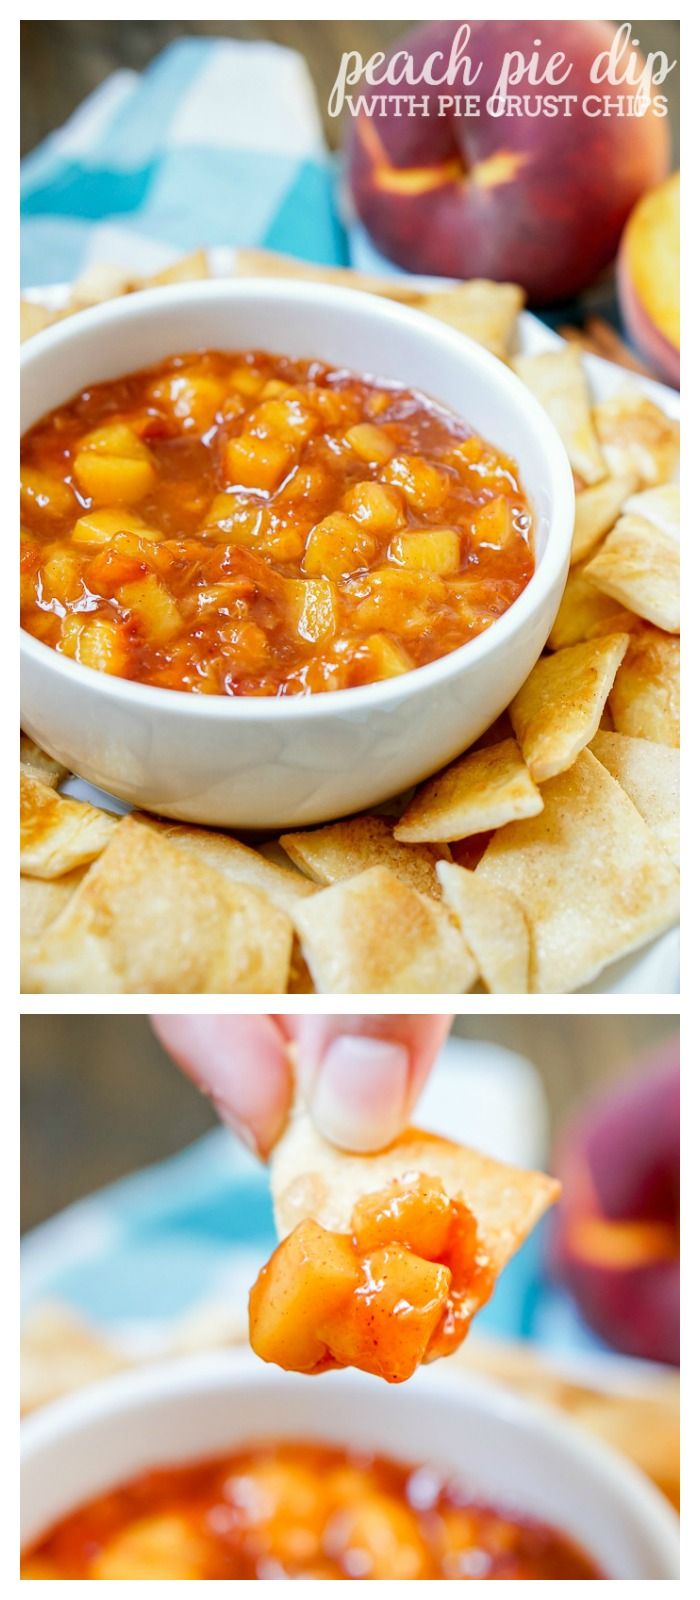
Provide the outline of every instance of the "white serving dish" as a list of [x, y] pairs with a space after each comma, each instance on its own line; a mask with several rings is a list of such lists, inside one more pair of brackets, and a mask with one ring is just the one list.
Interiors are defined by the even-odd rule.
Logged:
[[[607, 967], [597, 979], [581, 991], [589, 993], [649, 994], [677, 993], [679, 985], [679, 929], [674, 928], [624, 959]], [[623, 369], [604, 359], [585, 353], [583, 359], [592, 398], [597, 403], [607, 399], [624, 385], [639, 389], [671, 416], [678, 419], [680, 412], [680, 400], [677, 392], [658, 382]], [[524, 311], [518, 319], [515, 343], [520, 352], [533, 354], [543, 350], [557, 348], [562, 342], [559, 336], [537, 317]], [[120, 810], [125, 809], [111, 794], [102, 792], [81, 778], [69, 780], [68, 791], [77, 797]], [[59, 310], [69, 299], [70, 285], [56, 284], [28, 292], [26, 297]], [[226, 278], [236, 270], [235, 251], [225, 247], [209, 250], [209, 268], [214, 277]], [[415, 279], [416, 286], [430, 289], [436, 285], [429, 279]], [[159, 259], [155, 266], [166, 264]]]
[[351, 1370], [310, 1379], [265, 1366], [250, 1354], [229, 1352], [186, 1358], [124, 1374], [65, 1398], [30, 1417], [22, 1426], [21, 1538], [24, 1546], [39, 1539], [58, 1520], [87, 1501], [149, 1468], [205, 1458], [266, 1438], [301, 1438], [369, 1450], [412, 1463], [428, 1462], [453, 1471], [473, 1496], [558, 1527], [582, 1546], [610, 1579], [659, 1579], [677, 1576], [679, 1522], [659, 1493], [631, 1464], [551, 1411], [526, 1402], [487, 1381], [448, 1370], [424, 1369], [407, 1385], [393, 1387]]
[[380, 803], [434, 771], [469, 745], [509, 703], [543, 648], [565, 583], [573, 521], [573, 482], [561, 441], [540, 406], [508, 368], [472, 341], [418, 312], [347, 288], [294, 281], [243, 280], [199, 282], [155, 289], [102, 304], [45, 330], [23, 346], [22, 430], [84, 386], [157, 361], [174, 352], [205, 346], [223, 348], [262, 347], [296, 356], [312, 356], [421, 389], [459, 414], [518, 461], [536, 521], [536, 571], [512, 607], [485, 633], [442, 659], [391, 680], [356, 689], [284, 700], [200, 696], [160, 689], [96, 672], [64, 657], [26, 633], [22, 634], [22, 724], [28, 733], [79, 776], [132, 804], [192, 822], [240, 828], [283, 828], [319, 822]]

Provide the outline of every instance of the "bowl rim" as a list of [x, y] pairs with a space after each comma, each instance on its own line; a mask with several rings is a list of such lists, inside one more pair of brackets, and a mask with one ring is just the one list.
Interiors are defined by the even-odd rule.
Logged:
[[[601, 1482], [645, 1530], [672, 1577], [677, 1570], [680, 1527], [678, 1515], [656, 1486], [635, 1465], [606, 1442], [590, 1435], [554, 1408], [516, 1393], [488, 1377], [460, 1369], [458, 1379], [450, 1373], [423, 1368], [413, 1377], [410, 1392], [428, 1407], [432, 1398], [449, 1397], [455, 1406], [468, 1405], [489, 1409], [503, 1422], [522, 1426], [530, 1435], [539, 1434], [554, 1448], [576, 1458], [583, 1471]], [[300, 1376], [264, 1364], [247, 1349], [219, 1349], [167, 1357], [110, 1376], [52, 1401], [22, 1421], [20, 1432], [21, 1468], [31, 1470], [36, 1458], [62, 1438], [71, 1438], [97, 1419], [107, 1424], [141, 1402], [178, 1401], [221, 1386], [240, 1387], [258, 1379], [283, 1392], [288, 1382], [298, 1386]], [[370, 1404], [380, 1381], [351, 1368], [326, 1375], [326, 1380], [347, 1390], [363, 1390]], [[391, 1455], [391, 1440], [387, 1439], [387, 1453]], [[199, 1459], [206, 1459], [206, 1444]]]
[[260, 279], [243, 277], [229, 280], [213, 279], [151, 288], [85, 309], [37, 334], [21, 348], [20, 373], [73, 341], [85, 329], [114, 326], [167, 304], [184, 309], [206, 301], [226, 303], [258, 298], [274, 303], [289, 301], [308, 308], [324, 303], [340, 312], [351, 310], [408, 331], [420, 329], [439, 351], [453, 355], [458, 351], [484, 381], [501, 389], [537, 430], [550, 466], [553, 517], [546, 547], [528, 583], [508, 609], [482, 633], [443, 656], [398, 676], [363, 685], [302, 695], [266, 696], [208, 695], [156, 686], [109, 674], [71, 660], [21, 627], [21, 649], [26, 658], [71, 683], [101, 692], [126, 707], [182, 715], [188, 706], [194, 716], [215, 718], [222, 716], [274, 723], [281, 718], [311, 719], [337, 710], [364, 711], [387, 709], [411, 693], [443, 685], [469, 668], [507, 648], [510, 639], [558, 579], [570, 556], [575, 502], [572, 471], [561, 438], [541, 405], [507, 365], [471, 338], [415, 309], [345, 285], [319, 284], [287, 278]]

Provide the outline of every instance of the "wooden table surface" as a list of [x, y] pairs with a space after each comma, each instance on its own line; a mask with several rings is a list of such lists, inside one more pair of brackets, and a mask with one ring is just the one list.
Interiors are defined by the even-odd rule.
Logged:
[[[341, 136], [340, 121], [327, 117], [327, 103], [343, 51], [357, 49], [366, 61], [374, 51], [383, 50], [414, 24], [404, 21], [298, 21], [216, 22], [47, 20], [22, 23], [22, 91], [21, 136], [23, 154], [68, 118], [77, 105], [110, 73], [119, 68], [143, 69], [164, 46], [184, 34], [247, 39], [265, 38], [297, 50], [305, 56], [316, 88], [329, 142], [335, 148]], [[643, 50], [663, 49], [672, 60], [679, 56], [679, 23], [675, 21], [644, 21], [631, 24]], [[673, 73], [664, 90], [669, 94], [676, 163], [677, 151], [679, 71]]]
[[[179, 1150], [215, 1124], [216, 1119], [208, 1103], [166, 1058], [143, 1016], [25, 1016], [22, 1021], [21, 1123], [22, 1221], [26, 1230], [67, 1204], [122, 1175]], [[521, 1016], [460, 1018], [455, 1030], [468, 1038], [494, 1041], [529, 1056], [542, 1076], [554, 1128], [574, 1105], [586, 1099], [596, 1087], [638, 1067], [641, 1055], [678, 1035], [676, 1018], [654, 1016]]]

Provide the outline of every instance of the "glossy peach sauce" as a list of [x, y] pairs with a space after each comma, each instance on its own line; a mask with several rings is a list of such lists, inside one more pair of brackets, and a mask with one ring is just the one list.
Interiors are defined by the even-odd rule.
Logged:
[[96, 1499], [60, 1522], [23, 1560], [21, 1574], [26, 1579], [331, 1579], [600, 1578], [588, 1556], [557, 1530], [472, 1501], [455, 1482], [431, 1468], [407, 1466], [381, 1458], [310, 1443], [287, 1441], [254, 1446], [219, 1459], [151, 1471]]
[[[356, 687], [404, 673], [451, 652], [493, 624], [516, 600], [534, 573], [533, 519], [516, 464], [460, 420], [420, 393], [326, 366], [259, 351], [197, 351], [85, 390], [37, 422], [23, 438], [21, 458], [21, 621], [31, 634], [64, 655], [99, 671], [167, 689], [214, 695], [277, 697]], [[478, 412], [478, 393], [464, 399]]]
[[451, 1199], [438, 1179], [410, 1172], [378, 1193], [365, 1196], [353, 1208], [350, 1233], [331, 1232], [312, 1219], [303, 1220], [279, 1245], [251, 1291], [249, 1312], [251, 1345], [258, 1355], [289, 1370], [314, 1373], [351, 1365], [393, 1383], [406, 1381], [421, 1363], [449, 1354], [463, 1341], [474, 1314], [492, 1293], [494, 1275], [478, 1235], [475, 1217], [462, 1201]]

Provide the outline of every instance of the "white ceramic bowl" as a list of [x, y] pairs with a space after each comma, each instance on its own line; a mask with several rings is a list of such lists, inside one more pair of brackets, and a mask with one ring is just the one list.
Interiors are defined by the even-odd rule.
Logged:
[[211, 697], [166, 690], [108, 676], [69, 660], [23, 632], [21, 721], [29, 734], [81, 777], [127, 801], [183, 820], [242, 828], [282, 828], [322, 821], [381, 802], [428, 775], [463, 750], [508, 704], [540, 654], [557, 610], [568, 568], [574, 509], [573, 481], [561, 440], [539, 405], [509, 369], [469, 339], [420, 313], [356, 291], [300, 282], [239, 280], [187, 284], [148, 291], [95, 307], [49, 329], [23, 346], [21, 430], [86, 386], [146, 366], [178, 352], [200, 348], [263, 348], [297, 357], [313, 357], [417, 388], [449, 407], [516, 460], [536, 517], [536, 569], [531, 581], [509, 610], [485, 633], [442, 659], [380, 684], [305, 697], [274, 699]]
[[267, 1438], [294, 1437], [371, 1450], [408, 1462], [429, 1462], [452, 1471], [474, 1496], [552, 1524], [580, 1543], [609, 1578], [670, 1578], [677, 1575], [678, 1520], [662, 1497], [633, 1466], [550, 1411], [528, 1404], [482, 1379], [424, 1369], [407, 1385], [396, 1388], [352, 1371], [312, 1380], [264, 1366], [248, 1353], [229, 1352], [188, 1358], [122, 1375], [69, 1397], [30, 1417], [22, 1426], [21, 1540], [24, 1547], [41, 1537], [56, 1521], [85, 1502], [148, 1468], [203, 1459]]

